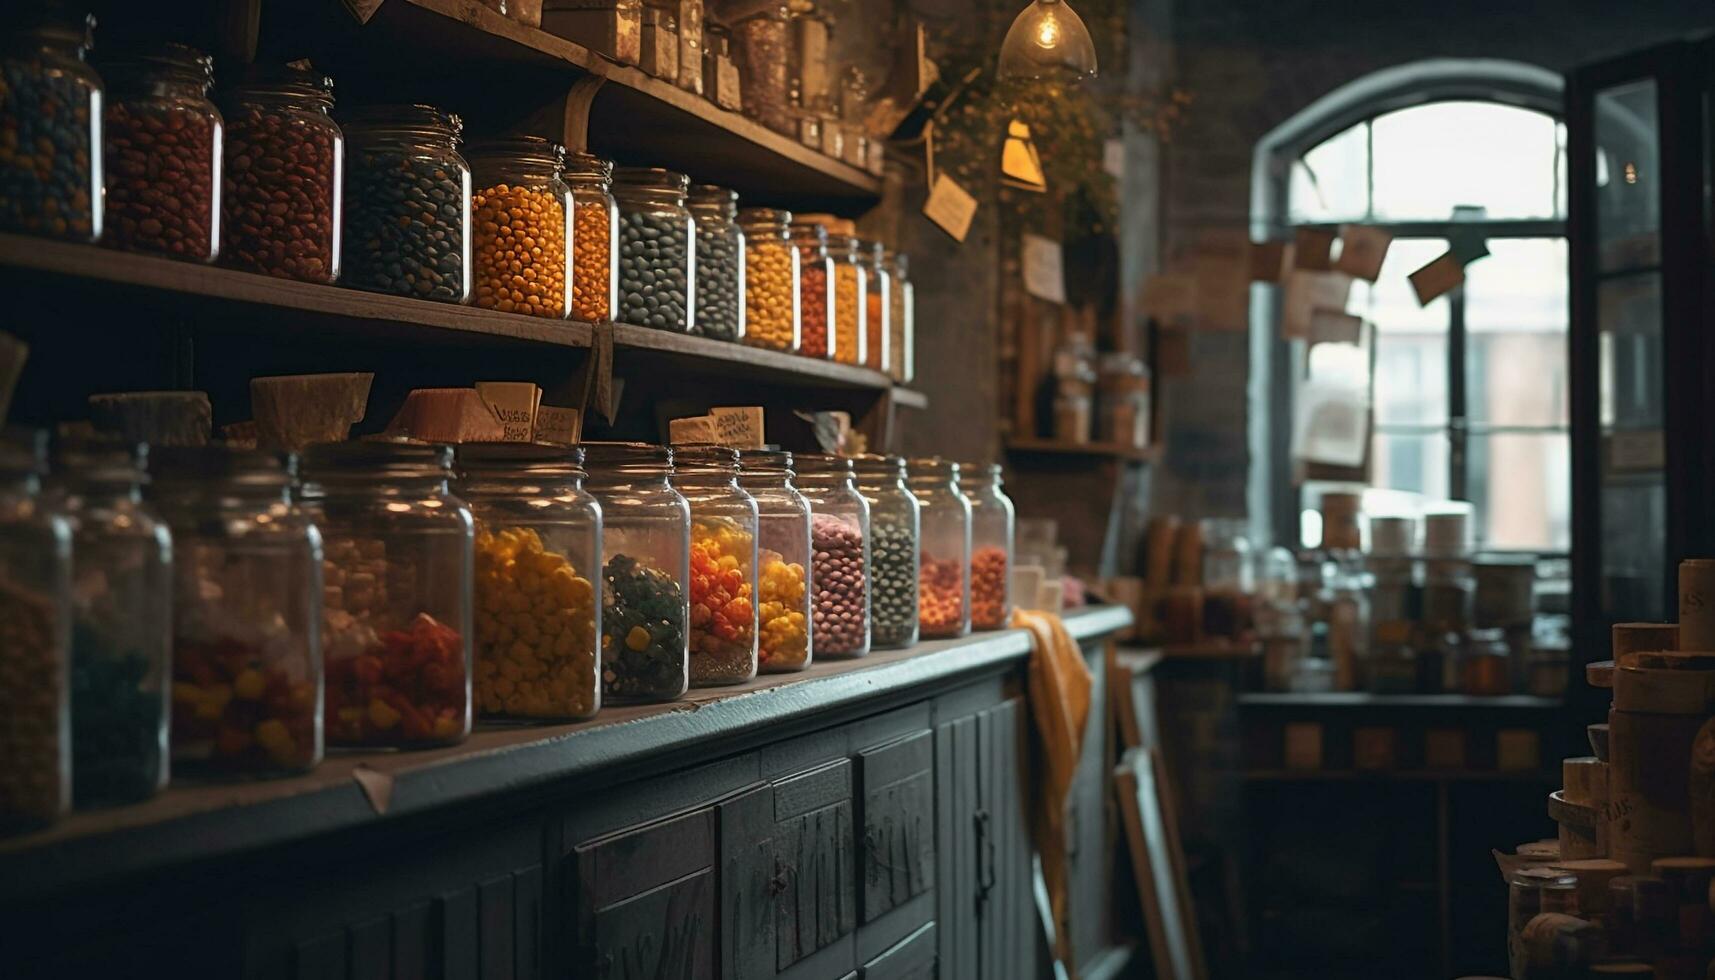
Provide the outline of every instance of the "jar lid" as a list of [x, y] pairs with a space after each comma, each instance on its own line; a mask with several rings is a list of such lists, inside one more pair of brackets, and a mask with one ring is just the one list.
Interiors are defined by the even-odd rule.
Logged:
[[149, 455], [147, 444], [132, 442], [116, 435], [102, 433], [88, 434], [59, 435], [53, 440], [52, 457], [56, 474], [69, 481], [93, 481], [104, 482], [137, 481], [142, 479]]
[[692, 203], [705, 204], [736, 204], [738, 197], [737, 192], [721, 186], [709, 184], [694, 184], [689, 186], [688, 198]]
[[739, 450], [738, 455], [741, 476], [783, 476], [790, 477], [794, 475], [795, 458], [793, 453], [775, 448], [764, 448]]
[[689, 187], [689, 178], [686, 174], [656, 167], [616, 167], [614, 173], [615, 182], [633, 186], [654, 187], [676, 191], [683, 195]]
[[782, 226], [789, 225], [792, 220], [792, 212], [786, 210], [756, 207], [739, 210], [738, 218], [742, 225], [769, 225]]
[[553, 163], [557, 169], [562, 165], [565, 153], [563, 146], [542, 136], [524, 135], [487, 139], [468, 144], [464, 155], [471, 159], [491, 157], [515, 157]]
[[296, 474], [297, 458], [294, 454], [278, 454], [263, 450], [237, 447], [227, 443], [212, 443], [201, 447], [158, 447], [150, 454], [148, 471], [157, 488], [164, 484], [179, 485], [195, 484], [199, 485], [217, 481], [226, 485], [259, 488], [285, 488]]
[[580, 447], [540, 442], [525, 443], [515, 442], [472, 442], [460, 444], [456, 449], [456, 460], [459, 468], [467, 472], [485, 472], [495, 470], [520, 469], [538, 473], [562, 471], [569, 476], [584, 476], [585, 450]]
[[446, 132], [457, 138], [462, 132], [462, 118], [453, 113], [427, 104], [378, 104], [363, 106], [343, 115], [339, 121], [343, 131], [350, 136], [353, 132], [388, 130]]
[[258, 63], [247, 66], [238, 75], [231, 94], [239, 97], [250, 94], [270, 94], [293, 95], [320, 100], [329, 105], [333, 104], [333, 78], [318, 71], [306, 60], [287, 63]]
[[793, 238], [811, 244], [825, 244], [829, 242], [829, 238], [826, 226], [820, 223], [812, 222], [795, 221], [789, 226]]
[[388, 479], [440, 477], [450, 473], [454, 450], [449, 445], [392, 437], [378, 437], [337, 443], [320, 444], [309, 447], [303, 454], [303, 477], [306, 482], [321, 482], [331, 476], [361, 480], [365, 482], [384, 482]]
[[675, 476], [709, 477], [732, 476], [739, 472], [739, 450], [724, 446], [712, 444], [690, 444], [676, 447], [672, 450]]
[[796, 457], [795, 468], [798, 475], [807, 476], [847, 475], [854, 472], [853, 462], [850, 458], [826, 454], [804, 454]]
[[585, 451], [586, 464], [592, 476], [597, 476], [604, 472], [671, 473], [675, 458], [674, 450], [668, 447], [638, 442], [585, 442], [580, 445]]
[[564, 168], [568, 176], [578, 176], [598, 178], [603, 182], [611, 180], [615, 164], [611, 161], [586, 152], [579, 151], [566, 153], [564, 163]]
[[919, 457], [908, 460], [908, 472], [912, 478], [945, 480], [959, 478], [961, 470], [959, 463], [940, 457]]

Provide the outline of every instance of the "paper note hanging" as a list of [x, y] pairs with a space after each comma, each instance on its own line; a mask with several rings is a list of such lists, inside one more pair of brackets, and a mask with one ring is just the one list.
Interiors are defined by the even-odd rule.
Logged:
[[1294, 260], [1295, 268], [1308, 271], [1327, 271], [1332, 268], [1331, 253], [1336, 234], [1333, 230], [1313, 227], [1301, 227], [1296, 229], [1294, 243]]
[[1031, 295], [1050, 302], [1062, 304], [1066, 302], [1063, 266], [1063, 255], [1061, 243], [1036, 234], [1026, 233], [1022, 236], [1021, 259], [1022, 274], [1026, 291]]
[[1314, 379], [1305, 382], [1298, 390], [1292, 445], [1293, 459], [1338, 466], [1358, 466], [1363, 462], [1368, 438], [1368, 398], [1363, 388]]
[[922, 209], [926, 217], [957, 241], [962, 243], [967, 235], [978, 205], [977, 200], [952, 178], [943, 173], [938, 175]]
[[1339, 272], [1314, 272], [1295, 270], [1288, 275], [1281, 297], [1281, 334], [1284, 339], [1311, 339], [1311, 321], [1316, 310], [1344, 312], [1352, 280], [1349, 275]]
[[1461, 285], [1465, 281], [1463, 266], [1452, 252], [1447, 252], [1409, 275], [1409, 279], [1422, 307]]
[[1372, 226], [1358, 225], [1343, 225], [1340, 230], [1341, 252], [1334, 265], [1335, 269], [1371, 283], [1377, 280], [1393, 237], [1389, 232]]
[[1362, 338], [1364, 321], [1358, 316], [1332, 310], [1313, 310], [1310, 322], [1309, 339], [1312, 344], [1323, 343], [1337, 343], [1358, 344]]

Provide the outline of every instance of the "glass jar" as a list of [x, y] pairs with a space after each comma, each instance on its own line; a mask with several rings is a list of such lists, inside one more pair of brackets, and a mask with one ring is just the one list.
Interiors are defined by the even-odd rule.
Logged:
[[617, 302], [618, 280], [618, 208], [611, 192], [612, 162], [579, 152], [567, 155], [564, 167], [564, 180], [570, 190], [572, 201], [571, 276], [571, 317], [582, 322], [599, 323], [611, 320]]
[[226, 97], [224, 154], [222, 162], [221, 262], [233, 268], [283, 278], [331, 284], [341, 273], [341, 233], [343, 135], [328, 113], [333, 104], [333, 80], [305, 67], [254, 67]]
[[673, 452], [668, 448], [637, 443], [586, 443], [590, 490], [601, 505], [603, 517], [602, 669], [604, 704], [668, 701], [681, 697], [689, 687], [688, 657], [690, 512], [687, 501], [671, 484]]
[[902, 457], [869, 455], [855, 458], [857, 485], [870, 508], [872, 588], [871, 595], [872, 641], [875, 648], [903, 648], [916, 644], [919, 632], [918, 585], [920, 554], [919, 543], [920, 523], [919, 504], [907, 485], [906, 461]]
[[812, 358], [829, 359], [834, 357], [834, 339], [831, 329], [835, 308], [835, 281], [825, 225], [811, 223], [798, 223], [791, 226], [791, 239], [798, 254], [799, 282], [800, 330], [799, 353]]
[[960, 464], [937, 457], [911, 460], [908, 467], [909, 485], [920, 506], [920, 583], [919, 588], [920, 634], [925, 640], [964, 636], [971, 630], [971, 506], [960, 489]]
[[891, 305], [891, 275], [883, 258], [884, 247], [879, 243], [859, 241], [858, 256], [865, 270], [865, 344], [862, 365], [875, 370], [884, 370], [890, 359]]
[[971, 534], [970, 589], [971, 626], [976, 630], [1004, 629], [1009, 625], [1012, 607], [1008, 590], [1014, 543], [1015, 511], [1012, 502], [1003, 491], [1001, 468], [998, 464], [961, 466], [961, 488], [970, 507]]
[[1241, 518], [1212, 518], [1201, 521], [1202, 552], [1201, 556], [1203, 593], [1202, 632], [1208, 637], [1236, 638], [1249, 633], [1253, 626], [1253, 600], [1255, 593], [1255, 559], [1248, 535], [1248, 522]]
[[791, 453], [771, 449], [741, 450], [739, 484], [754, 498], [759, 514], [758, 557], [758, 668], [765, 673], [796, 671], [807, 667], [811, 661], [810, 625], [813, 617], [812, 598], [807, 579], [812, 560], [810, 503], [795, 486], [794, 459]]
[[689, 654], [691, 682], [695, 686], [714, 686], [745, 682], [755, 677], [758, 667], [758, 631], [757, 588], [759, 513], [757, 502], [738, 483], [738, 451], [721, 446], [692, 446], [675, 450], [673, 484], [689, 503], [691, 518], [689, 598], [690, 602]]
[[856, 488], [852, 461], [836, 456], [810, 455], [797, 457], [798, 484], [812, 507], [812, 590], [815, 596], [812, 645], [814, 657], [857, 657], [867, 655], [871, 646], [869, 573], [870, 563], [869, 505]]
[[584, 488], [583, 449], [524, 443], [467, 443], [458, 447], [459, 495], [468, 502], [475, 520], [475, 638], [474, 701], [484, 719], [575, 721], [595, 716], [601, 703], [597, 640], [601, 632], [601, 611], [590, 576], [601, 560], [602, 514], [600, 506]]
[[171, 749], [174, 770], [254, 776], [291, 774], [311, 770], [323, 756], [322, 589], [322, 537], [306, 512], [291, 502], [291, 464], [268, 452], [217, 446], [158, 449], [151, 453], [149, 498], [173, 532], [174, 566]]
[[1504, 696], [1512, 693], [1511, 651], [1504, 630], [1491, 628], [1470, 630], [1459, 660], [1459, 690], [1468, 696]]
[[71, 590], [72, 528], [64, 517], [45, 504], [41, 492], [41, 439], [31, 438], [28, 446], [0, 441], [0, 651], [0, 709], [6, 722], [0, 728], [0, 832], [12, 833], [46, 826], [66, 812], [72, 799], [71, 732], [69, 724], [68, 665], [72, 631]]
[[473, 144], [468, 148], [473, 184], [472, 204], [474, 303], [479, 307], [556, 319], [571, 315], [571, 292], [565, 287], [572, 274], [568, 243], [571, 233], [571, 192], [561, 177], [564, 148], [541, 137], [525, 136]]
[[619, 247], [619, 320], [631, 324], [682, 333], [689, 331], [696, 318], [694, 290], [696, 267], [692, 217], [686, 206], [687, 176], [658, 168], [619, 167], [613, 188], [620, 217]]
[[1432, 633], [1451, 632], [1463, 632], [1472, 626], [1475, 586], [1475, 582], [1470, 561], [1461, 559], [1447, 558], [1431, 558], [1423, 561], [1423, 583], [1421, 591], [1421, 616], [1424, 627]]
[[460, 743], [471, 729], [473, 521], [469, 507], [450, 491], [452, 448], [401, 441], [375, 440], [315, 445], [304, 456], [302, 497], [324, 537], [322, 650], [326, 677], [325, 714], [328, 745], [335, 747], [408, 748]]
[[463, 124], [459, 117], [427, 105], [385, 105], [364, 108], [343, 121], [348, 153], [345, 172], [343, 241], [348, 245], [342, 283], [367, 290], [453, 303], [466, 302], [472, 290], [470, 224], [471, 174], [458, 149]]
[[896, 380], [905, 384], [913, 382], [916, 376], [915, 363], [915, 297], [914, 286], [909, 277], [907, 254], [899, 253], [894, 268], [893, 343], [894, 362], [897, 367]]
[[73, 534], [71, 686], [74, 799], [79, 808], [137, 802], [157, 794], [168, 782], [167, 676], [172, 651], [172, 539], [166, 525], [142, 499], [141, 448], [119, 441], [63, 442], [56, 450], [56, 486]]
[[796, 120], [792, 105], [789, 66], [789, 13], [785, 4], [768, 8], [733, 25], [732, 34], [734, 55], [740, 75], [742, 112], [776, 132], [790, 136], [795, 134]]
[[738, 219], [745, 236], [745, 343], [790, 354], [799, 351], [800, 331], [799, 253], [790, 240], [791, 211], [754, 208], [741, 211]]
[[897, 382], [903, 382], [906, 378], [905, 364], [907, 347], [908, 307], [908, 293], [909, 285], [907, 279], [908, 255], [886, 249], [883, 261], [890, 275], [887, 356], [883, 369]]
[[0, 229], [79, 242], [92, 242], [103, 235], [103, 204], [101, 164], [103, 82], [84, 59], [93, 40], [94, 18], [71, 16], [49, 4], [20, 4], [0, 16], [0, 74], [6, 93], [0, 103]]
[[1328, 656], [1333, 665], [1335, 690], [1356, 691], [1366, 670], [1371, 632], [1371, 611], [1370, 592], [1372, 583], [1363, 565], [1362, 556], [1353, 550], [1333, 553], [1323, 567], [1322, 605], [1326, 616]]
[[833, 264], [834, 289], [833, 294], [833, 356], [838, 362], [853, 365], [864, 364], [867, 356], [867, 295], [869, 276], [864, 264], [858, 239], [844, 235], [829, 237], [829, 251]]
[[166, 44], [100, 62], [108, 90], [104, 137], [105, 211], [103, 244], [127, 250], [150, 252], [196, 261], [212, 261], [220, 251], [219, 196], [223, 121], [209, 96], [213, 73], [212, 59], [196, 49], [177, 44]]
[[727, 189], [710, 185], [697, 185], [690, 188], [689, 209], [695, 222], [696, 292], [696, 316], [691, 332], [720, 340], [739, 340], [747, 330], [743, 300], [746, 274], [744, 234], [738, 224], [737, 194]]

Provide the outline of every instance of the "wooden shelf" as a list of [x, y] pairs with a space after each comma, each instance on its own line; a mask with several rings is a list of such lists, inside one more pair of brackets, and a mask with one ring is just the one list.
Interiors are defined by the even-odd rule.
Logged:
[[880, 198], [880, 179], [636, 68], [619, 65], [584, 46], [501, 15], [472, 0], [382, 0], [359, 27], [337, 0], [323, 0], [322, 19], [291, 18], [297, 23], [269, 24], [295, 31], [297, 45], [333, 75], [343, 98], [354, 93], [361, 101], [434, 99], [463, 112], [470, 131], [479, 134], [521, 121], [496, 117], [508, 107], [535, 101], [534, 109], [565, 93], [578, 79], [594, 77], [604, 81], [589, 110], [589, 144], [593, 151], [634, 164], [663, 166], [687, 172], [695, 179], [726, 185], [761, 203], [859, 214]]
[[1562, 778], [1559, 772], [1532, 770], [1507, 771], [1497, 770], [1281, 770], [1248, 770], [1243, 772], [1244, 781], [1251, 782], [1329, 782], [1362, 781], [1455, 782], [1512, 782], [1533, 781], [1556, 786]]
[[1544, 711], [1561, 709], [1565, 706], [1562, 700], [1528, 695], [1515, 695], [1482, 697], [1459, 694], [1409, 694], [1391, 695], [1362, 692], [1290, 693], [1256, 693], [1239, 693], [1237, 703], [1240, 708], [1260, 708], [1284, 710], [1417, 710], [1523, 710]]
[[1104, 443], [1093, 443], [1075, 444], [1046, 439], [1013, 437], [1006, 441], [1007, 451], [1018, 454], [1034, 454], [1107, 458], [1138, 463], [1157, 461], [1160, 455], [1159, 444], [1140, 448]]

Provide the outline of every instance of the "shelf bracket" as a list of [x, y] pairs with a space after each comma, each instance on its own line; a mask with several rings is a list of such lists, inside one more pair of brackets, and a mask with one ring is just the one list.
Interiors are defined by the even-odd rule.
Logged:
[[570, 152], [588, 152], [589, 118], [595, 97], [606, 81], [605, 75], [590, 74], [579, 78], [565, 94], [524, 119], [517, 128], [519, 132], [546, 137], [562, 144]]

